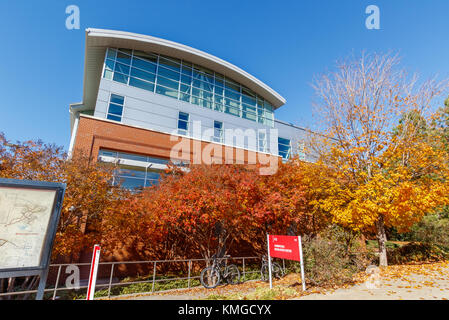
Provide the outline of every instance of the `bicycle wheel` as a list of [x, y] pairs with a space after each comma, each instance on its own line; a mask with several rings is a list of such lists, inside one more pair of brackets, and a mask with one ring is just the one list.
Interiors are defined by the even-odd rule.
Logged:
[[273, 264], [272, 262], [272, 276], [279, 279], [283, 277], [284, 276], [284, 272], [282, 267], [278, 263], [274, 262]]
[[[274, 262], [272, 264], [272, 278], [275, 279], [279, 279], [283, 276], [283, 272], [282, 268], [278, 263]], [[261, 280], [264, 281], [268, 281], [269, 279], [268, 264], [264, 264], [261, 269]]]
[[261, 280], [263, 281], [267, 281], [269, 280], [268, 265], [264, 264], [261, 268]]
[[230, 265], [225, 268], [225, 270], [226, 280], [228, 284], [236, 284], [240, 282], [240, 272], [237, 266], [235, 265]]
[[206, 288], [213, 288], [217, 286], [219, 284], [220, 280], [220, 272], [214, 267], [211, 266], [204, 268], [201, 273], [200, 278], [201, 284]]

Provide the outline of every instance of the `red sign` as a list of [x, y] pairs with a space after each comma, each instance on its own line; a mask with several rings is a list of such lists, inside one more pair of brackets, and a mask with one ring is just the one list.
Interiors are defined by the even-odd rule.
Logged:
[[275, 257], [290, 260], [300, 261], [300, 245], [298, 236], [273, 235], [269, 235], [269, 254], [271, 257]]

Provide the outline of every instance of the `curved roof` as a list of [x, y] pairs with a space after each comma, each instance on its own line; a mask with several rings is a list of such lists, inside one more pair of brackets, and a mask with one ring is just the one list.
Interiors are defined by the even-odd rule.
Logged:
[[236, 66], [217, 57], [197, 49], [171, 41], [155, 37], [128, 32], [90, 28], [86, 30], [86, 38], [83, 93], [83, 102], [70, 105], [72, 127], [73, 129], [74, 112], [84, 110], [93, 110], [95, 106], [103, 65], [106, 48], [110, 47], [134, 49], [144, 51], [149, 51], [185, 60], [212, 70], [222, 74], [254, 91], [272, 104], [275, 109], [285, 104], [286, 100], [279, 94], [267, 85], [255, 77]]

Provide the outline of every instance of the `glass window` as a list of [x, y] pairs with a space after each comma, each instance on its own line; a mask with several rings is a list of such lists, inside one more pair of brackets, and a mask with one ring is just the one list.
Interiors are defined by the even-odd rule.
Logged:
[[230, 98], [237, 101], [240, 101], [240, 94], [236, 92], [229, 90], [225, 90], [225, 96], [226, 98]]
[[107, 119], [117, 121], [121, 121], [122, 116], [123, 112], [124, 98], [125, 97], [114, 94], [111, 94], [110, 99], [109, 107], [108, 108]]
[[178, 99], [178, 90], [174, 89], [167, 88], [163, 86], [157, 85], [156, 88], [156, 93], [167, 96]]
[[257, 121], [256, 107], [250, 106], [243, 104], [242, 107], [242, 117], [253, 121]]
[[112, 59], [114, 59], [115, 61], [116, 55], [116, 50], [114, 49], [109, 48], [107, 52], [107, 56], [105, 57]]
[[289, 139], [287, 139], [279, 137], [278, 140], [278, 154], [284, 159], [282, 160], [286, 160], [290, 158], [291, 150], [291, 143]]
[[122, 114], [123, 108], [122, 106], [111, 103], [109, 106], [109, 108], [108, 113], [111, 114], [119, 116], [123, 115]]
[[160, 66], [164, 66], [165, 67], [179, 72], [180, 70], [180, 60], [173, 58], [160, 56], [159, 61]]
[[258, 151], [263, 152], [267, 152], [267, 138], [266, 131], [264, 130], [259, 130], [258, 133]]
[[117, 156], [117, 152], [113, 151], [100, 149], [99, 154], [99, 156], [104, 156], [116, 158]]
[[151, 63], [141, 59], [134, 58], [133, 61], [133, 67], [136, 67], [140, 69], [144, 70], [148, 72], [156, 73], [156, 64]]
[[117, 56], [116, 58], [117, 62], [120, 62], [129, 65], [131, 64], [131, 56], [127, 54], [123, 53], [120, 51], [117, 52]]
[[154, 91], [154, 84], [150, 82], [148, 82], [135, 78], [130, 78], [129, 83], [129, 85], [152, 92]]
[[119, 151], [118, 156], [119, 158], [124, 159], [140, 161], [145, 162], [147, 161], [147, 156], [140, 155], [136, 154], [132, 154], [120, 152]]
[[187, 102], [254, 121], [270, 126], [274, 125], [273, 106], [266, 101], [250, 89], [220, 74], [203, 67], [195, 65], [190, 62], [152, 53], [135, 50], [109, 48], [106, 53], [103, 78], [109, 79]]
[[169, 69], [167, 69], [163, 67], [159, 67], [158, 72], [158, 76], [162, 76], [168, 79], [175, 80], [175, 81], [179, 81], [180, 77], [180, 74], [176, 72]]
[[113, 80], [118, 82], [126, 84], [128, 83], [128, 78], [130, 78], [126, 75], [121, 74], [116, 72], [114, 72]]
[[157, 64], [157, 55], [156, 55], [152, 53], [148, 53], [136, 50], [134, 52], [134, 57], [136, 57], [142, 60], [148, 61], [153, 63], [156, 64]]
[[214, 121], [214, 135], [213, 139], [215, 142], [219, 142], [222, 143], [223, 141], [223, 123], [219, 121]]
[[143, 71], [138, 69], [132, 68], [131, 71], [131, 76], [134, 77], [142, 79], [147, 81], [154, 82], [155, 82], [155, 78], [156, 76], [154, 74]]
[[240, 103], [230, 99], [225, 99], [225, 112], [231, 114], [238, 116], [240, 116]]
[[189, 113], [179, 112], [178, 119], [178, 133], [180, 134], [187, 135], [189, 127]]
[[181, 76], [181, 82], [185, 84], [190, 85], [191, 83], [191, 77], [189, 76], [187, 76], [183, 74]]
[[124, 104], [124, 98], [125, 97], [121, 96], [115, 94], [111, 94], [110, 102], [122, 105]]
[[179, 85], [177, 81], [175, 81], [160, 77], [158, 77], [157, 83], [158, 85], [162, 85], [166, 87], [178, 90]]

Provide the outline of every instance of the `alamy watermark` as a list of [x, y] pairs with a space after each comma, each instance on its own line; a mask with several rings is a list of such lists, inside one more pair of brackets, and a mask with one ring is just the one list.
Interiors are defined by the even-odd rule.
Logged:
[[365, 23], [365, 25], [367, 29], [372, 30], [372, 29], [379, 30], [380, 28], [380, 10], [378, 6], [374, 5], [370, 5], [366, 7], [365, 13], [370, 15], [366, 18]]
[[66, 17], [65, 25], [68, 30], [79, 30], [80, 28], [80, 10], [78, 6], [76, 5], [70, 5], [66, 7], [65, 13], [68, 14], [67, 19]]
[[192, 154], [192, 164], [204, 164], [208, 165], [217, 164], [237, 164], [260, 165], [259, 172], [262, 175], [270, 175], [276, 173], [278, 169], [279, 157], [271, 152], [278, 149], [278, 130], [274, 128], [266, 129], [255, 129], [249, 128], [244, 130], [240, 128], [228, 129], [223, 130], [219, 143], [213, 141], [217, 136], [214, 128], [208, 128], [202, 131], [201, 121], [193, 121], [193, 126], [192, 135], [180, 136], [178, 131], [173, 131], [170, 137], [170, 141], [178, 141], [171, 149], [170, 160], [174, 163], [179, 162], [180, 159], [186, 160], [190, 159]]

